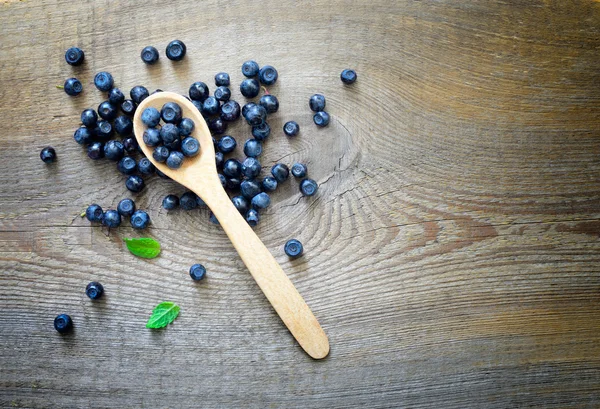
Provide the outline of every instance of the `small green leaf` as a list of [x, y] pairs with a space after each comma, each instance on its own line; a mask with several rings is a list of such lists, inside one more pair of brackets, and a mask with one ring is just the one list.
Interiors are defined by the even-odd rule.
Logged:
[[151, 238], [123, 238], [130, 252], [138, 257], [151, 259], [157, 257], [160, 252], [161, 248], [159, 242]]
[[147, 328], [162, 328], [173, 322], [177, 317], [180, 311], [180, 307], [172, 302], [162, 302], [155, 307], [146, 325]]

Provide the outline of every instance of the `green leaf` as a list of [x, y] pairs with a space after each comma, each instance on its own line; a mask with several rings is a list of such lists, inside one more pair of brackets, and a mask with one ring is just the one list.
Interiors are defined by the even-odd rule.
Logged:
[[159, 255], [161, 247], [159, 242], [151, 238], [123, 238], [130, 252], [138, 257], [151, 259], [156, 257]]
[[177, 317], [180, 311], [180, 307], [172, 302], [162, 302], [155, 307], [146, 325], [147, 328], [162, 328], [173, 322]]

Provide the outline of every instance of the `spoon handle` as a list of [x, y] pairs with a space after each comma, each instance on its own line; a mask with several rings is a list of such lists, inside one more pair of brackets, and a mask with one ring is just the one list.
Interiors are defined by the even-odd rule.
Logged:
[[312, 312], [293, 284], [272, 255], [238, 211], [222, 189], [215, 189], [210, 195], [204, 195], [208, 199], [207, 203], [215, 215], [245, 264], [260, 288], [291, 333], [308, 355], [315, 359], [324, 358], [329, 352], [329, 343], [326, 335]]

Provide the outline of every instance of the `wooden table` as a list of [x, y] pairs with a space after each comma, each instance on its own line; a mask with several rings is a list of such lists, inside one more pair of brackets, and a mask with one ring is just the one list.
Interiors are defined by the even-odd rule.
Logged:
[[[4, 1], [0, 6], [0, 159], [3, 165], [0, 186], [0, 406], [36, 408], [427, 408], [600, 407], [600, 9], [599, 1], [317, 1], [313, 2], [129, 1]], [[250, 59], [277, 67], [280, 77], [270, 91], [279, 97], [281, 108], [269, 121], [273, 130], [261, 160], [266, 169], [276, 162], [307, 162], [310, 176], [320, 183], [319, 195], [311, 199], [300, 197], [295, 179], [282, 184], [256, 230], [318, 317], [330, 339], [331, 352], [327, 360], [313, 361], [299, 348], [257, 287], [220, 228], [208, 222], [208, 210], [165, 212], [160, 203], [167, 193], [183, 194], [183, 188], [154, 175], [141, 195], [128, 192], [112, 161], [91, 161], [72, 139], [82, 108], [95, 107], [106, 97], [93, 87], [93, 73], [108, 69], [125, 92], [137, 84], [185, 93], [192, 82], [202, 80], [214, 88], [213, 75], [222, 70], [231, 73], [234, 98], [243, 101], [238, 88], [241, 62]], [[140, 233], [125, 225], [109, 232], [78, 216], [92, 202], [108, 208], [129, 196], [152, 217], [152, 228]], [[167, 329], [155, 331], [143, 327], [153, 307], [166, 299], [181, 305], [181, 316]], [[127, 253], [122, 237], [154, 236], [163, 246], [161, 257], [146, 262]], [[325, 94], [332, 121], [328, 128], [316, 129], [307, 100], [315, 91]], [[163, 55], [167, 42], [177, 38], [188, 44], [186, 60], [174, 64]], [[51, 326], [57, 313], [69, 313], [75, 321], [75, 333], [61, 337]], [[54, 87], [73, 75], [83, 80], [84, 94], [74, 99]], [[86, 50], [86, 64], [76, 69], [64, 63], [64, 51], [75, 44]], [[290, 262], [281, 248], [290, 237], [303, 241], [306, 256]], [[145, 45], [155, 45], [161, 53], [160, 64], [147, 68], [138, 56]], [[92, 279], [105, 284], [106, 298], [92, 303], [83, 292]], [[189, 265], [199, 262], [206, 266], [209, 278], [197, 284], [188, 277]], [[37, 155], [46, 144], [57, 148], [58, 163], [46, 166]], [[282, 124], [295, 119], [302, 129], [295, 140], [283, 136]], [[357, 70], [358, 83], [345, 87], [338, 78], [342, 68]], [[241, 121], [228, 130], [241, 144], [251, 133]]]

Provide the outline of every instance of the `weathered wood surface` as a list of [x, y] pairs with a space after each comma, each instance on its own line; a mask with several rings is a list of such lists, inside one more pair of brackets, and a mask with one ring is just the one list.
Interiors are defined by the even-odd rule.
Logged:
[[[131, 407], [164, 408], [419, 408], [600, 407], [600, 3], [596, 1], [382, 1], [250, 2], [10, 1], [0, 4], [0, 162], [0, 406], [38, 408]], [[311, 176], [321, 183], [318, 198], [302, 199], [293, 180], [279, 190], [256, 232], [273, 253], [321, 322], [332, 344], [329, 358], [314, 362], [295, 343], [246, 270], [222, 231], [207, 221], [207, 210], [167, 213], [159, 207], [164, 194], [183, 192], [177, 185], [155, 177], [149, 179], [146, 191], [135, 197], [139, 207], [149, 209], [154, 224], [148, 233], [165, 247], [160, 258], [145, 262], [128, 254], [120, 238], [141, 235], [124, 226], [108, 234], [77, 216], [92, 201], [108, 208], [129, 195], [113, 162], [91, 162], [71, 138], [82, 109], [99, 104], [103, 96], [90, 85], [95, 71], [110, 70], [123, 90], [138, 84], [182, 92], [195, 80], [210, 82], [217, 71], [227, 70], [238, 85], [240, 64], [250, 57], [277, 67], [281, 77], [271, 91], [280, 98], [281, 109], [270, 122], [274, 130], [262, 159], [263, 163], [307, 161]], [[164, 331], [149, 331], [143, 326], [156, 302], [175, 300], [183, 310], [175, 323]], [[313, 92], [324, 92], [333, 121], [327, 129], [315, 129], [307, 103]], [[188, 57], [175, 65], [164, 57], [164, 46], [175, 37], [187, 42]], [[60, 311], [73, 315], [76, 333], [61, 338], [52, 328], [52, 319]], [[84, 95], [71, 99], [54, 87], [74, 74], [84, 82]], [[63, 63], [63, 51], [74, 44], [86, 50], [86, 65], [75, 69]], [[306, 256], [291, 262], [283, 255], [282, 244], [293, 236], [304, 242]], [[90, 279], [104, 283], [108, 297], [96, 304], [86, 299], [83, 290]], [[149, 43], [160, 48], [161, 63], [145, 68], [138, 54]], [[202, 262], [209, 270], [207, 281], [195, 285], [186, 274], [191, 263]], [[48, 167], [39, 160], [39, 149], [50, 144], [58, 150], [59, 162]], [[290, 118], [300, 122], [301, 136], [288, 141], [279, 129]], [[338, 81], [341, 69], [355, 67], [360, 80], [351, 88]], [[230, 131], [241, 142], [249, 136], [248, 127], [240, 122]]]

